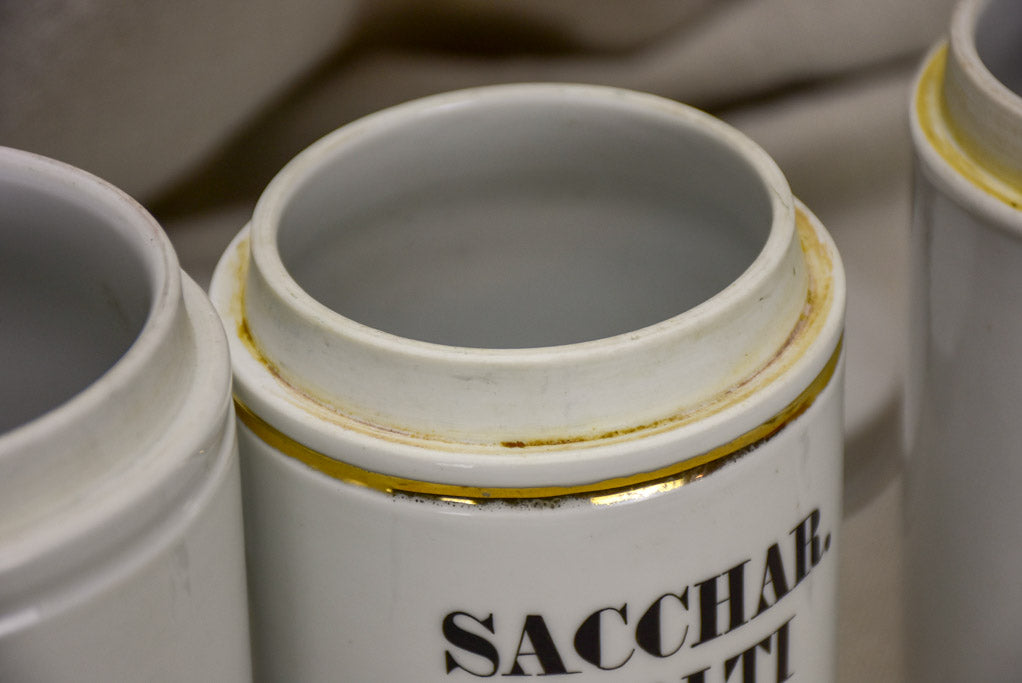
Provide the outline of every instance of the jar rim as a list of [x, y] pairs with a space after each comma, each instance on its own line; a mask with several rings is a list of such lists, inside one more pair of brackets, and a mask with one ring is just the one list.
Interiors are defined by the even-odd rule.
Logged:
[[[690, 107], [654, 96], [602, 87], [553, 84], [525, 84], [482, 88], [431, 97], [376, 114], [333, 133], [299, 156], [273, 181], [257, 207], [252, 223], [235, 241], [217, 267], [210, 293], [227, 326], [232, 348], [237, 400], [278, 430], [288, 435], [304, 434], [304, 444], [335, 457], [338, 447], [328, 434], [360, 442], [355, 452], [369, 453], [374, 433], [399, 451], [384, 470], [403, 475], [402, 468], [430, 467], [421, 449], [435, 447], [451, 467], [464, 467], [470, 480], [478, 474], [481, 457], [500, 469], [495, 453], [543, 451], [543, 460], [552, 464], [571, 448], [611, 449], [635, 436], [649, 435], [657, 422], [675, 424], [674, 417], [738, 392], [737, 387], [770, 385], [743, 419], [763, 421], [796, 397], [822, 371], [837, 347], [844, 307], [843, 273], [835, 249], [817, 220], [797, 205], [780, 170], [764, 151], [732, 127]], [[416, 116], [425, 107], [441, 107], [482, 97], [518, 97], [537, 94], [566, 103], [582, 98], [658, 112], [696, 134], [709, 137], [740, 157], [769, 190], [770, 233], [752, 265], [722, 291], [692, 309], [642, 329], [601, 339], [550, 347], [501, 349], [464, 348], [406, 339], [362, 326], [315, 302], [288, 274], [278, 253], [273, 223], [296, 180], [315, 172], [319, 164], [359, 128]], [[712, 432], [735, 413], [717, 409], [721, 421], [703, 420], [698, 428]], [[805, 248], [825, 253], [825, 265], [809, 266]], [[811, 333], [802, 331], [810, 308], [820, 324]], [[823, 286], [828, 295], [810, 303]], [[796, 352], [785, 352], [795, 339]], [[577, 477], [577, 463], [567, 465]]]

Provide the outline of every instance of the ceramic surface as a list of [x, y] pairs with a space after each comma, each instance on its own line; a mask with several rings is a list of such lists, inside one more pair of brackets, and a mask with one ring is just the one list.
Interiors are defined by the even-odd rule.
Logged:
[[21, 151], [0, 148], [0, 351], [4, 358], [0, 395], [0, 681], [250, 680], [250, 667], [236, 436], [231, 405], [228, 349], [219, 320], [202, 291], [181, 273], [167, 238], [146, 211], [114, 188], [77, 169]]
[[388, 110], [343, 128], [300, 155], [269, 185], [252, 219], [217, 266], [211, 293], [229, 331], [239, 408], [257, 674], [271, 680], [468, 680], [491, 676], [573, 676], [582, 681], [697, 681], [833, 679], [836, 547], [841, 511], [841, 333], [845, 286], [840, 261], [826, 231], [794, 198], [772, 160], [739, 133], [703, 113], [648, 95], [586, 86], [522, 85], [450, 93]]
[[910, 383], [907, 394], [906, 547], [906, 640], [912, 681], [1016, 680], [1022, 677], [1022, 659], [1017, 643], [1022, 636], [1022, 523], [1020, 440], [1022, 431], [1017, 409], [1022, 392], [1022, 371], [1017, 356], [1022, 337], [1022, 299], [1018, 295], [1022, 262], [1022, 8], [1013, 1], [966, 1], [959, 6], [952, 21], [949, 44], [938, 46], [922, 69], [912, 101], [912, 123], [918, 170], [913, 227], [913, 312]]

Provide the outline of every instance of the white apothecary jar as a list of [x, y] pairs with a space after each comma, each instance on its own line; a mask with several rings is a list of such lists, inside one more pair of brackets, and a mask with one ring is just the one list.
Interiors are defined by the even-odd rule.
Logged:
[[1022, 470], [1022, 363], [1018, 360], [1022, 342], [1022, 4], [1014, 0], [967, 0], [959, 4], [952, 19], [949, 39], [931, 51], [916, 81], [911, 102], [911, 123], [917, 162], [912, 240], [912, 322], [906, 428], [908, 461], [905, 476], [907, 649], [911, 681], [1022, 680]]
[[658, 97], [602, 87], [551, 84], [499, 86], [440, 95], [383, 111], [340, 129], [303, 152], [276, 177], [219, 265], [210, 291], [230, 336], [239, 414], [256, 674], [268, 680], [467, 681], [490, 676], [621, 682], [759, 680], [829, 681], [834, 675], [837, 539], [841, 517], [843, 271], [831, 240], [815, 218], [795, 201], [780, 171], [764, 152], [735, 130], [701, 112]]

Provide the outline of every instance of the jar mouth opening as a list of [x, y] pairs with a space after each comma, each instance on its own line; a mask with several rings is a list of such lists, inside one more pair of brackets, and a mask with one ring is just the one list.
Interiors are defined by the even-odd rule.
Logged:
[[[125, 195], [103, 181], [64, 164], [16, 150], [0, 150], [0, 221], [6, 228], [0, 232], [0, 315], [6, 332], [0, 339], [0, 353], [5, 358], [3, 379], [0, 383], [0, 438], [30, 425], [47, 432], [46, 418], [78, 408], [88, 410], [82, 395], [118, 366], [128, 366], [110, 381], [130, 381], [133, 368], [146, 366], [154, 343], [138, 343], [144, 329], [169, 325], [169, 320], [153, 320], [153, 311], [174, 294], [176, 264], [154, 221]], [[138, 228], [143, 219], [151, 231]]]
[[548, 349], [626, 336], [692, 315], [744, 278], [753, 278], [783, 258], [795, 228], [790, 193], [781, 173], [765, 153], [732, 129], [703, 113], [659, 98], [602, 87], [530, 84], [461, 91], [409, 103], [351, 123], [300, 155], [273, 181], [257, 207], [253, 223], [253, 257], [288, 287], [291, 300], [328, 324], [375, 338], [480, 351]]
[[1019, 100], [1018, 104], [1022, 109], [1022, 5], [1015, 0], [990, 0], [985, 3], [979, 4], [972, 10], [974, 14], [969, 17], [974, 23], [971, 29], [971, 36], [978, 58], [993, 77]]
[[[219, 281], [237, 281], [236, 293], [219, 302], [234, 320], [242, 355], [274, 376], [264, 389], [294, 394], [331, 414], [394, 433], [467, 444], [566, 442], [637, 429], [692, 410], [761, 374], [797, 334], [810, 302], [809, 272], [795, 220], [795, 203], [784, 177], [766, 153], [738, 131], [704, 113], [656, 96], [597, 86], [526, 84], [455, 92], [411, 102], [351, 123], [305, 150], [278, 174], [259, 200], [249, 229], [232, 258], [218, 266]], [[363, 305], [358, 321], [348, 306]]]

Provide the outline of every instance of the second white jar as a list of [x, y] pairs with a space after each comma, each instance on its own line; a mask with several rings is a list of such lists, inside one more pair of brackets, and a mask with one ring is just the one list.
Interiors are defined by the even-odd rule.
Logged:
[[243, 683], [251, 678], [238, 459], [227, 342], [215, 312], [200, 288], [182, 273], [168, 238], [149, 214], [122, 192], [84, 171], [26, 152], [0, 147], [0, 521], [0, 682], [218, 681]]

